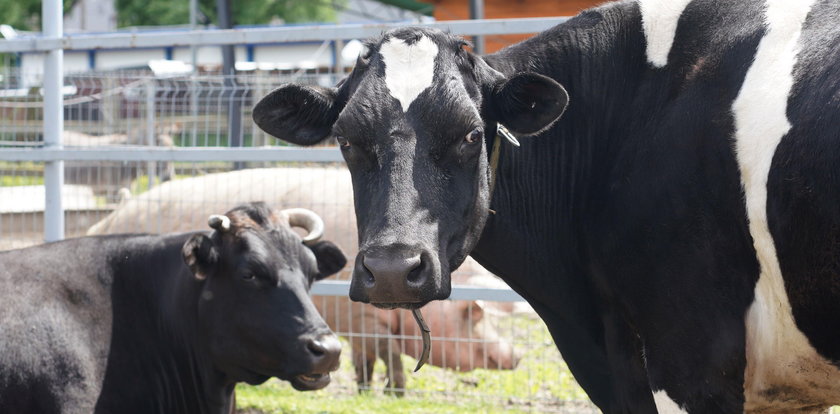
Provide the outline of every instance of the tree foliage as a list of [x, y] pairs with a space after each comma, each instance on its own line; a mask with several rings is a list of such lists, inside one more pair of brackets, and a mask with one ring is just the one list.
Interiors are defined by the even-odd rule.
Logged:
[[[279, 20], [290, 23], [303, 22], [334, 21], [336, 17], [334, 2], [319, 0], [230, 0], [234, 25], [264, 24]], [[115, 0], [118, 12], [118, 23], [119, 27], [151, 25], [175, 25], [189, 23], [189, 0]], [[198, 24], [205, 24], [217, 23], [216, 16], [216, 0], [198, 0], [199, 9]]]
[[[264, 24], [279, 20], [290, 23], [335, 21], [336, 17], [336, 6], [346, 3], [346, 0], [230, 0], [234, 25]], [[118, 26], [181, 25], [189, 23], [189, 0], [115, 0], [118, 17]], [[0, 24], [8, 24], [19, 30], [40, 30], [41, 0], [0, 0]], [[199, 10], [198, 23], [204, 25], [216, 23], [216, 0], [199, 0]], [[72, 5], [81, 0], [63, 0], [65, 14], [69, 13]]]
[[[41, 14], [42, 0], [0, 0], [0, 24], [7, 24], [19, 30], [24, 30], [39, 31]], [[64, 10], [64, 14], [68, 13], [77, 0], [63, 0]]]

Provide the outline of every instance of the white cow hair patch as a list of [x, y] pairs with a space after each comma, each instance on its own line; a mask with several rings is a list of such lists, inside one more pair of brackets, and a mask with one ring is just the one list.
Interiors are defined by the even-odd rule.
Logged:
[[423, 91], [431, 86], [433, 81], [435, 65], [435, 59], [438, 53], [438, 46], [426, 36], [421, 36], [416, 42], [409, 44], [401, 39], [393, 37], [384, 42], [380, 48], [380, 53], [385, 64], [385, 82], [391, 96], [399, 101], [404, 112], [407, 112], [410, 105]]
[[683, 12], [692, 0], [638, 0], [642, 18], [642, 23], [647, 44], [646, 51], [648, 62], [654, 66], [660, 68], [666, 66], [676, 33], [679, 20]]

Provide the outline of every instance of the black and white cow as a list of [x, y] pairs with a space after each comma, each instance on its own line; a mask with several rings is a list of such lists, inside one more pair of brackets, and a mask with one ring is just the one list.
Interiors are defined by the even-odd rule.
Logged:
[[[342, 252], [329, 241], [318, 241], [324, 225], [314, 213], [300, 209], [279, 211], [270, 209], [263, 203], [251, 203], [209, 219], [216, 231], [162, 235], [121, 235], [80, 238], [0, 253], [0, 413], [138, 413], [232, 413], [234, 387], [237, 382], [260, 383], [274, 376], [291, 382], [299, 390], [321, 389], [330, 382], [329, 372], [337, 368], [341, 345], [320, 316], [307, 293], [311, 282], [339, 271], [347, 262]], [[290, 225], [310, 228], [303, 242]]]
[[[482, 58], [468, 52], [458, 37], [425, 28], [400, 28], [371, 41], [350, 75], [334, 90], [289, 84], [269, 94], [255, 107], [254, 118], [264, 130], [282, 139], [306, 146], [336, 136], [352, 175], [360, 244], [350, 296], [382, 306], [416, 307], [449, 296], [449, 273], [469, 253], [523, 295], [543, 318], [578, 381], [604, 412], [719, 413], [817, 412], [840, 400], [840, 106], [840, 2], [829, 0], [642, 0], [617, 2], [593, 9], [519, 44]], [[503, 144], [494, 190], [489, 161], [498, 123], [521, 136], [521, 148]], [[569, 101], [567, 114], [557, 121]]]

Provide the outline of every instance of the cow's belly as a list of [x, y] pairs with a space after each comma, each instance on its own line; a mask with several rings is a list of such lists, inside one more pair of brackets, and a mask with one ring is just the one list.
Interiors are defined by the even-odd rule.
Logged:
[[746, 356], [747, 362], [745, 374], [745, 412], [759, 413], [821, 412], [829, 406], [840, 402], [840, 369], [818, 353], [795, 323], [788, 298], [780, 277], [772, 277], [764, 273], [757, 284], [755, 300], [748, 311], [746, 321]]
[[[818, 91], [796, 88], [800, 56], [812, 58], [823, 46], [804, 54], [799, 52], [809, 47], [815, 17], [832, 15], [825, 7], [833, 3], [813, 0], [791, 1], [767, 0], [763, 18], [766, 29], [732, 109], [735, 122], [735, 147], [744, 193], [750, 232], [761, 270], [753, 302], [746, 315], [745, 411], [761, 413], [781, 413], [817, 411], [840, 402], [840, 369], [830, 361], [840, 361], [840, 214], [837, 208], [839, 197], [836, 169], [838, 156], [836, 140], [830, 131], [836, 130], [826, 114], [831, 113], [830, 100], [811, 109], [811, 101]], [[819, 12], [808, 18], [812, 7], [820, 8]], [[809, 37], [802, 38], [803, 30], [809, 30]]]
[[836, 217], [826, 213], [829, 209], [814, 209], [815, 200], [798, 199], [791, 188], [782, 183], [786, 174], [771, 175], [768, 208], [772, 213], [768, 218], [776, 252], [775, 258], [766, 251], [762, 260], [762, 273], [755, 290], [756, 297], [747, 314], [747, 367], [745, 385], [747, 407], [754, 412], [775, 412], [784, 413], [809, 407], [816, 409], [840, 404], [840, 320], [840, 232]]

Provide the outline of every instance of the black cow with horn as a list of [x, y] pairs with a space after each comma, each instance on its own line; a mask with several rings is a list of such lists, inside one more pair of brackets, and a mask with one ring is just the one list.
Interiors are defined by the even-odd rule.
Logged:
[[[315, 213], [301, 209], [277, 211], [262, 203], [250, 203], [208, 219], [212, 232], [160, 235], [120, 235], [79, 238], [0, 253], [0, 289], [3, 305], [0, 309], [0, 413], [230, 413], [235, 383], [259, 384], [273, 376], [288, 381], [298, 390], [318, 390], [331, 382], [329, 373], [338, 367], [341, 344], [319, 315], [307, 294], [312, 282], [338, 272], [347, 262], [342, 252], [330, 241], [322, 241], [323, 223]], [[309, 233], [301, 239], [289, 226], [305, 227]]]

